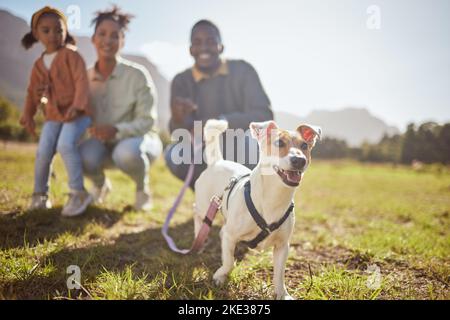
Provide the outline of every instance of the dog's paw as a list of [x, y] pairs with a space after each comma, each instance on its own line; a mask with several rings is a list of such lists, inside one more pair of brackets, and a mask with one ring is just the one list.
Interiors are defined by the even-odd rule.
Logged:
[[214, 284], [217, 286], [220, 286], [224, 284], [227, 278], [227, 275], [225, 274], [220, 273], [217, 270], [213, 277]]
[[294, 298], [290, 295], [286, 293], [287, 294], [277, 295], [277, 300], [295, 300], [295, 298]]

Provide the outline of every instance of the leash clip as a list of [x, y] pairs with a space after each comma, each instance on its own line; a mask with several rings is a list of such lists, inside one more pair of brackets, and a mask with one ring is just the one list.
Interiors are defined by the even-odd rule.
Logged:
[[230, 178], [230, 181], [226, 188], [225, 187], [224, 192], [229, 190], [232, 189], [237, 182], [238, 181], [237, 177], [234, 177], [234, 176]]

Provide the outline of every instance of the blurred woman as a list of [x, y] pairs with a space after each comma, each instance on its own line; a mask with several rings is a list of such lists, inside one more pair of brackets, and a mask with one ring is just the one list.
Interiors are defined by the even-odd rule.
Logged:
[[136, 185], [136, 195], [134, 206], [136, 210], [150, 210], [151, 202], [148, 171], [151, 163], [162, 153], [162, 144], [155, 130], [156, 113], [155, 109], [156, 101], [155, 87], [147, 70], [142, 66], [124, 59], [120, 55], [120, 50], [124, 47], [125, 32], [132, 16], [123, 12], [114, 6], [111, 10], [98, 12], [92, 22], [96, 26], [92, 39], [97, 55], [97, 60], [95, 64], [88, 72], [94, 114], [93, 125], [89, 130], [90, 138], [81, 144], [80, 149], [85, 175], [92, 180], [94, 186], [91, 192], [98, 204], [104, 202], [106, 195], [112, 191], [111, 183], [105, 176], [104, 170], [107, 165], [112, 164], [133, 179]]

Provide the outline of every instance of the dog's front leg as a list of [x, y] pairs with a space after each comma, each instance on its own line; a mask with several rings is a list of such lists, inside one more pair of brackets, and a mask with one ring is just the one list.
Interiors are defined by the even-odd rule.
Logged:
[[221, 232], [221, 236], [222, 258], [222, 266], [214, 273], [213, 279], [216, 285], [220, 285], [224, 283], [226, 279], [228, 274], [234, 266], [234, 254], [237, 241], [229, 235], [229, 234], [222, 228]]
[[285, 267], [289, 249], [289, 243], [279, 243], [274, 246], [273, 254], [274, 264], [274, 276], [273, 281], [275, 288], [276, 298], [280, 300], [291, 300], [293, 299], [288, 293], [286, 288], [284, 279], [285, 277]]

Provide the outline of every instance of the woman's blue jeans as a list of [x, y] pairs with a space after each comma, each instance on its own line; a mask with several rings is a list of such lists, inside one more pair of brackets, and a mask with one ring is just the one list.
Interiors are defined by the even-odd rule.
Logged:
[[162, 153], [162, 144], [159, 137], [146, 135], [142, 136], [126, 138], [119, 141], [105, 143], [94, 138], [90, 138], [82, 142], [80, 146], [80, 151], [85, 175], [91, 180], [96, 187], [101, 188], [105, 181], [105, 175], [104, 170], [108, 167], [116, 167], [133, 179], [136, 184], [136, 190], [141, 191], [147, 189], [149, 182], [149, 178], [148, 174], [151, 163]]

